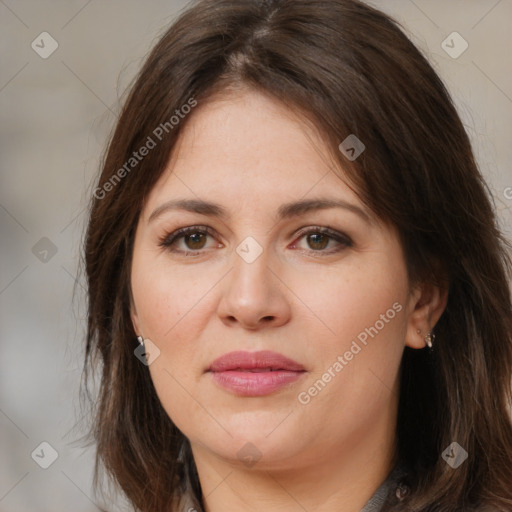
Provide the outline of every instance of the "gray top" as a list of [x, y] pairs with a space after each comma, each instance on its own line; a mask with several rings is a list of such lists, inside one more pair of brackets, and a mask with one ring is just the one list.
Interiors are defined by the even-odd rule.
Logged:
[[406, 474], [405, 468], [402, 464], [398, 463], [390, 473], [386, 479], [376, 491], [372, 497], [368, 501], [361, 511], [362, 512], [380, 512], [389, 495], [395, 495], [398, 500], [402, 500], [409, 490], [407, 486], [400, 482], [401, 478]]

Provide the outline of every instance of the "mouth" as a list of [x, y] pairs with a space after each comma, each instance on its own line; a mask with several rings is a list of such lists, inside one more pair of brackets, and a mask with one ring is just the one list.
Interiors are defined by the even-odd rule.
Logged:
[[282, 371], [286, 369], [282, 368], [270, 368], [266, 367], [268, 368], [252, 368], [250, 369], [238, 368], [231, 370], [226, 370], [228, 371], [232, 371], [251, 372], [256, 373], [267, 372]]
[[296, 372], [305, 371], [304, 367], [299, 363], [277, 352], [267, 351], [250, 352], [246, 351], [235, 351], [223, 355], [213, 361], [207, 371], [213, 372], [236, 371], [261, 372], [268, 371], [294, 371]]
[[306, 373], [305, 368], [299, 363], [276, 352], [266, 351], [252, 352], [239, 351], [226, 354], [215, 360], [206, 371], [212, 375], [215, 383], [225, 390], [240, 396], [264, 396], [275, 392], [294, 383]]

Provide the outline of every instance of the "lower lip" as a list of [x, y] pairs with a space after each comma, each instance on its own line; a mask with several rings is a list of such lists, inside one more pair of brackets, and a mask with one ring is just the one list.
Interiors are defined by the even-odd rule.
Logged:
[[213, 378], [217, 384], [237, 395], [244, 396], [264, 396], [276, 391], [298, 380], [305, 372], [303, 371], [294, 371], [284, 370], [261, 372], [247, 372], [239, 371], [234, 371], [212, 372]]

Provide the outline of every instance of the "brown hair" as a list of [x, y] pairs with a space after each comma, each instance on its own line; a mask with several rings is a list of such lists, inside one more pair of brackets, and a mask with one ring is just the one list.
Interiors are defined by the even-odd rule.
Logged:
[[[511, 267], [507, 244], [500, 234], [489, 193], [476, 164], [466, 132], [445, 87], [428, 62], [390, 17], [356, 0], [198, 0], [177, 19], [152, 50], [130, 91], [108, 148], [92, 202], [85, 244], [85, 264], [88, 283], [88, 323], [85, 376], [101, 362], [101, 380], [93, 433], [97, 446], [97, 471], [102, 465], [136, 508], [154, 512], [174, 510], [187, 484], [196, 510], [202, 510], [201, 491], [188, 441], [162, 409], [147, 369], [133, 356], [137, 343], [130, 316], [130, 272], [134, 233], [144, 200], [167, 165], [173, 146], [189, 118], [183, 114], [177, 124], [169, 120], [185, 105], [204, 102], [216, 91], [225, 91], [227, 87], [248, 86], [273, 96], [311, 121], [320, 130], [362, 201], [385, 221], [397, 227], [402, 239], [411, 282], [446, 279], [449, 284], [448, 305], [436, 327], [435, 351], [405, 349], [403, 356], [397, 434], [399, 458], [406, 463], [411, 491], [402, 503], [388, 504], [383, 510], [458, 511], [473, 505], [509, 511], [512, 507], [512, 429], [510, 416], [512, 364], [512, 314], [509, 282]], [[470, 455], [458, 469], [452, 470], [441, 457], [443, 450], [456, 440]], [[366, 150], [352, 163], [336, 147], [352, 133], [366, 145]], [[135, 162], [130, 159], [151, 137], [157, 146]], [[164, 136], [156, 142], [157, 126]]]

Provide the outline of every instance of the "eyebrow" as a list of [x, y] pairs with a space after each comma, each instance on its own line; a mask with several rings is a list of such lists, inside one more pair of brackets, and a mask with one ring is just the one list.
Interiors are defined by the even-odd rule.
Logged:
[[[287, 219], [302, 215], [311, 211], [328, 209], [333, 208], [341, 208], [349, 211], [359, 216], [363, 220], [368, 223], [372, 223], [370, 216], [361, 208], [344, 200], [327, 198], [313, 198], [315, 199], [301, 200], [283, 204], [278, 208], [277, 217], [280, 220]], [[167, 211], [183, 210], [208, 216], [217, 217], [221, 219], [229, 219], [230, 216], [227, 210], [219, 204], [207, 201], [195, 199], [176, 199], [164, 203], [155, 209], [151, 214], [148, 220], [148, 224]]]

